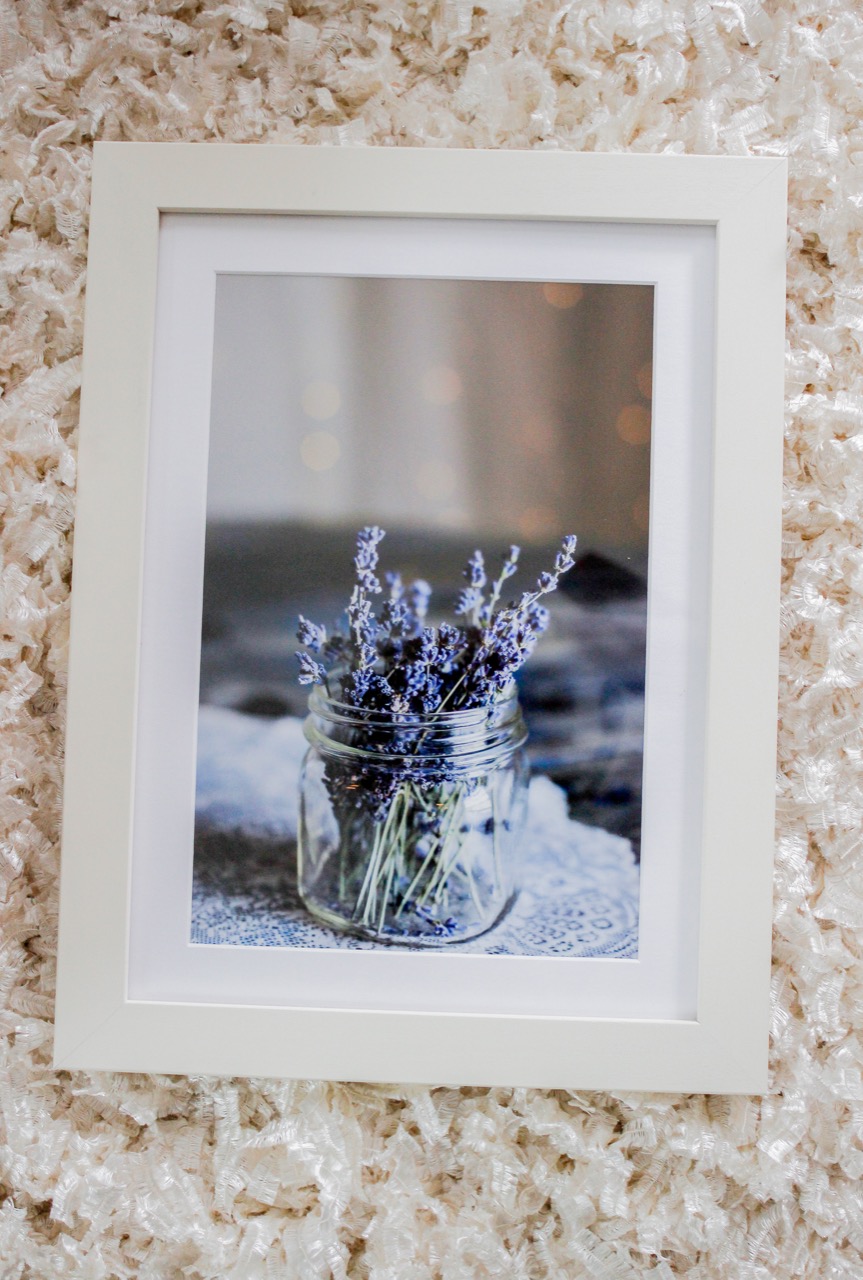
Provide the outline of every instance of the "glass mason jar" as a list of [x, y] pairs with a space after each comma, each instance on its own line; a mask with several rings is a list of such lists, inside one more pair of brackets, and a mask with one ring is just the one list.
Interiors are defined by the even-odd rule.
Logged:
[[396, 717], [387, 713], [365, 711], [331, 700], [318, 686], [311, 692], [305, 734], [309, 744], [301, 772], [298, 844], [298, 883], [301, 899], [311, 913], [329, 926], [380, 942], [437, 947], [479, 936], [500, 919], [514, 899], [518, 843], [526, 812], [528, 769], [523, 747], [526, 731], [515, 691], [490, 707]]

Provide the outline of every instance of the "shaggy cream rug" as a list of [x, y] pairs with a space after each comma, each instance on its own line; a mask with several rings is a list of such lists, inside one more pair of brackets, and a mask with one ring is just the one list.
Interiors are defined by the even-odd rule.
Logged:
[[[543, 0], [338, 0], [290, 5], [281, 0], [1, 0], [0, 11], [2, 154], [2, 534], [0, 668], [0, 913], [3, 998], [0, 1082], [0, 1271], [5, 1277], [243, 1278], [465, 1280], [469, 1277], [734, 1280], [858, 1280], [863, 1274], [863, 962], [863, 874], [861, 773], [863, 410], [863, 9], [844, 0], [579, 0], [564, 5]], [[293, 1083], [53, 1073], [50, 1066], [65, 661], [91, 144], [94, 139], [276, 140], [299, 144], [527, 147], [787, 155], [791, 161], [788, 334], [787, 507], [771, 1092], [760, 1100], [463, 1089], [406, 1091]]]

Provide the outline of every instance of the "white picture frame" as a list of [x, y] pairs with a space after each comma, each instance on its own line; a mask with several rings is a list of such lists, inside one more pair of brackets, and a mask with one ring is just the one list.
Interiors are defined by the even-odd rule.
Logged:
[[[109, 143], [96, 146], [88, 273], [67, 730], [55, 1051], [56, 1067], [461, 1084], [756, 1093], [767, 1085], [780, 538], [786, 163], [778, 159], [222, 145]], [[154, 448], [153, 370], [159, 344], [160, 219], [167, 216], [243, 215], [250, 229], [264, 215], [347, 220], [382, 218], [614, 226], [712, 229], [712, 380], [703, 654], [697, 675], [704, 697], [696, 760], [700, 834], [689, 910], [695, 949], [694, 1007], [683, 1016], [658, 1016], [634, 1002], [625, 1017], [610, 1007], [579, 1014], [565, 1001], [536, 1012], [411, 1007], [408, 997], [366, 1008], [333, 994], [312, 1004], [299, 988], [278, 1001], [251, 977], [240, 997], [191, 999], [129, 983], [135, 956], [134, 915], [148, 894], [138, 839], [148, 755], [141, 738], [148, 657], [161, 643], [153, 631], [154, 514], [167, 481]], [[172, 592], [195, 596], [196, 555], [179, 556]], [[190, 547], [201, 543], [203, 514], [193, 496], [184, 509]], [[196, 677], [193, 647], [174, 666], [179, 690]], [[180, 826], [194, 804], [189, 793], [176, 806]], [[190, 348], [212, 340], [207, 332], [190, 336]], [[626, 978], [637, 985], [641, 953]]]

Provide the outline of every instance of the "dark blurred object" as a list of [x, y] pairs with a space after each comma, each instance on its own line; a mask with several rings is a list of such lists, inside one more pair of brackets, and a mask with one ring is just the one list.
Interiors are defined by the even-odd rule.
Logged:
[[646, 598], [646, 581], [637, 573], [594, 552], [590, 551], [578, 557], [574, 568], [562, 581], [559, 588], [571, 599], [586, 605], [604, 605], [614, 600]]
[[285, 699], [277, 694], [261, 691], [251, 695], [243, 701], [236, 705], [234, 709], [249, 715], [266, 718], [279, 718], [289, 714], [291, 709]]

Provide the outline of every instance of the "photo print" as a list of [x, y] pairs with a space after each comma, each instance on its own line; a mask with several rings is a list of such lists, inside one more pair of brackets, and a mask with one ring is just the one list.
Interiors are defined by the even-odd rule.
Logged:
[[414, 278], [228, 274], [217, 277], [197, 761], [192, 943], [245, 947], [426, 949], [502, 956], [637, 957], [646, 634], [654, 290], [648, 285]]

